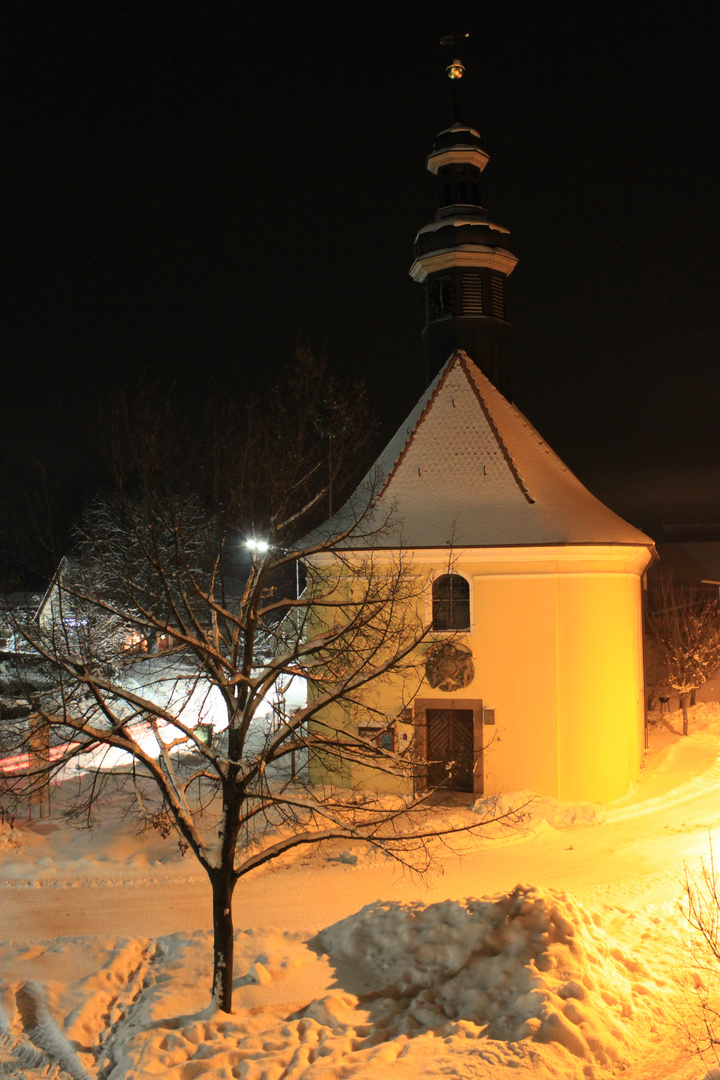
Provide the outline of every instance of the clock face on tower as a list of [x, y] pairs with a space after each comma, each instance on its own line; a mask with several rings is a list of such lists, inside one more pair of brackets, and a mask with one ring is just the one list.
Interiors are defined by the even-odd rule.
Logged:
[[430, 319], [438, 319], [451, 317], [454, 313], [455, 301], [455, 285], [448, 277], [437, 278], [430, 284], [428, 292], [428, 315]]

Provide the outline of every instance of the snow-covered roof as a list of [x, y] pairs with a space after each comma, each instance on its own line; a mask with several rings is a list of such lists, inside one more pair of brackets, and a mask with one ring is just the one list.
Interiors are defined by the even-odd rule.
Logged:
[[488, 220], [484, 217], [454, 216], [436, 220], [422, 227], [418, 231], [417, 236], [435, 232], [444, 227], [450, 226], [456, 228], [468, 226], [481, 226], [489, 230], [498, 232], [505, 235], [509, 235], [509, 229]]
[[[648, 537], [615, 514], [590, 493], [556, 455], [520, 411], [502, 396], [462, 350], [453, 354], [379, 458], [375, 468], [375, 482], [383, 486], [377, 503], [380, 517], [394, 509], [395, 524], [377, 544], [383, 547], [438, 548], [452, 544], [456, 548], [530, 545], [602, 544], [653, 545]], [[350, 502], [358, 506], [369, 477]]]

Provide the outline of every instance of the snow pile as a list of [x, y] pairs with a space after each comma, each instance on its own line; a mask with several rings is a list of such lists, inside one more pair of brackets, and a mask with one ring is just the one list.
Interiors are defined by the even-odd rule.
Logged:
[[[601, 927], [602, 920], [560, 892], [545, 891], [519, 884], [512, 892], [497, 899], [451, 901], [425, 906], [419, 904], [375, 903], [320, 933], [319, 941], [339, 970], [339, 982], [349, 964], [358, 1001], [365, 1004], [384, 1039], [418, 1035], [430, 1028], [437, 1035], [560, 1044], [575, 1057], [603, 1066], [627, 1062], [638, 1038], [632, 1022], [637, 1012], [655, 1012], [660, 1019], [666, 998], [665, 981], [653, 975], [643, 961], [625, 954]], [[305, 1013], [337, 1027], [334, 1017], [321, 1018], [316, 1008]]]
[[[235, 1012], [231, 1017], [210, 1007], [211, 935], [207, 930], [152, 939], [64, 938], [33, 946], [0, 945], [0, 967], [5, 977], [0, 993], [6, 1032], [0, 1035], [0, 1064], [18, 1068], [41, 1050], [77, 1080], [96, 1074], [110, 1080], [192, 1079], [200, 1076], [266, 1080], [403, 1080], [450, 1075], [505, 1080], [525, 1068], [538, 1080], [596, 1080], [613, 1075], [645, 1052], [655, 1029], [667, 1037], [667, 1001], [676, 988], [665, 984], [598, 924], [602, 920], [562, 894], [520, 886], [499, 898], [430, 904], [376, 903], [322, 931], [309, 947], [304, 933], [266, 929], [236, 932]], [[43, 966], [45, 983], [30, 983], [18, 977], [30, 955]]]
[[593, 825], [602, 823], [606, 817], [605, 807], [597, 803], [579, 802], [572, 803], [537, 795], [530, 788], [498, 796], [488, 797], [476, 801], [472, 807], [473, 812], [487, 818], [515, 818], [524, 831], [530, 830], [543, 831], [543, 824], [557, 830], [579, 825]]

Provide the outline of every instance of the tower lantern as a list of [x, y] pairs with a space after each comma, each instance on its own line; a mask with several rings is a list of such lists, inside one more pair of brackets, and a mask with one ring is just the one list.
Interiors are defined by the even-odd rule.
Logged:
[[[463, 349], [507, 399], [511, 401], [510, 328], [508, 309], [507, 280], [518, 261], [510, 249], [510, 236], [508, 230], [490, 221], [482, 204], [481, 175], [490, 158], [482, 148], [479, 132], [457, 120], [452, 126], [437, 135], [426, 167], [437, 178], [438, 206], [434, 221], [420, 229], [415, 240], [411, 277], [425, 288], [425, 324], [423, 332], [427, 382], [434, 377], [454, 350]], [[464, 68], [459, 61], [453, 61], [446, 71], [456, 87]]]

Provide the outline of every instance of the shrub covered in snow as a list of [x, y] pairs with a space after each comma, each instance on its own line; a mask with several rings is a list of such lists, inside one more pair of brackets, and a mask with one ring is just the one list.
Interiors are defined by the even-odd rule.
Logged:
[[0, 852], [20, 849], [21, 845], [20, 837], [13, 827], [9, 822], [0, 822]]

